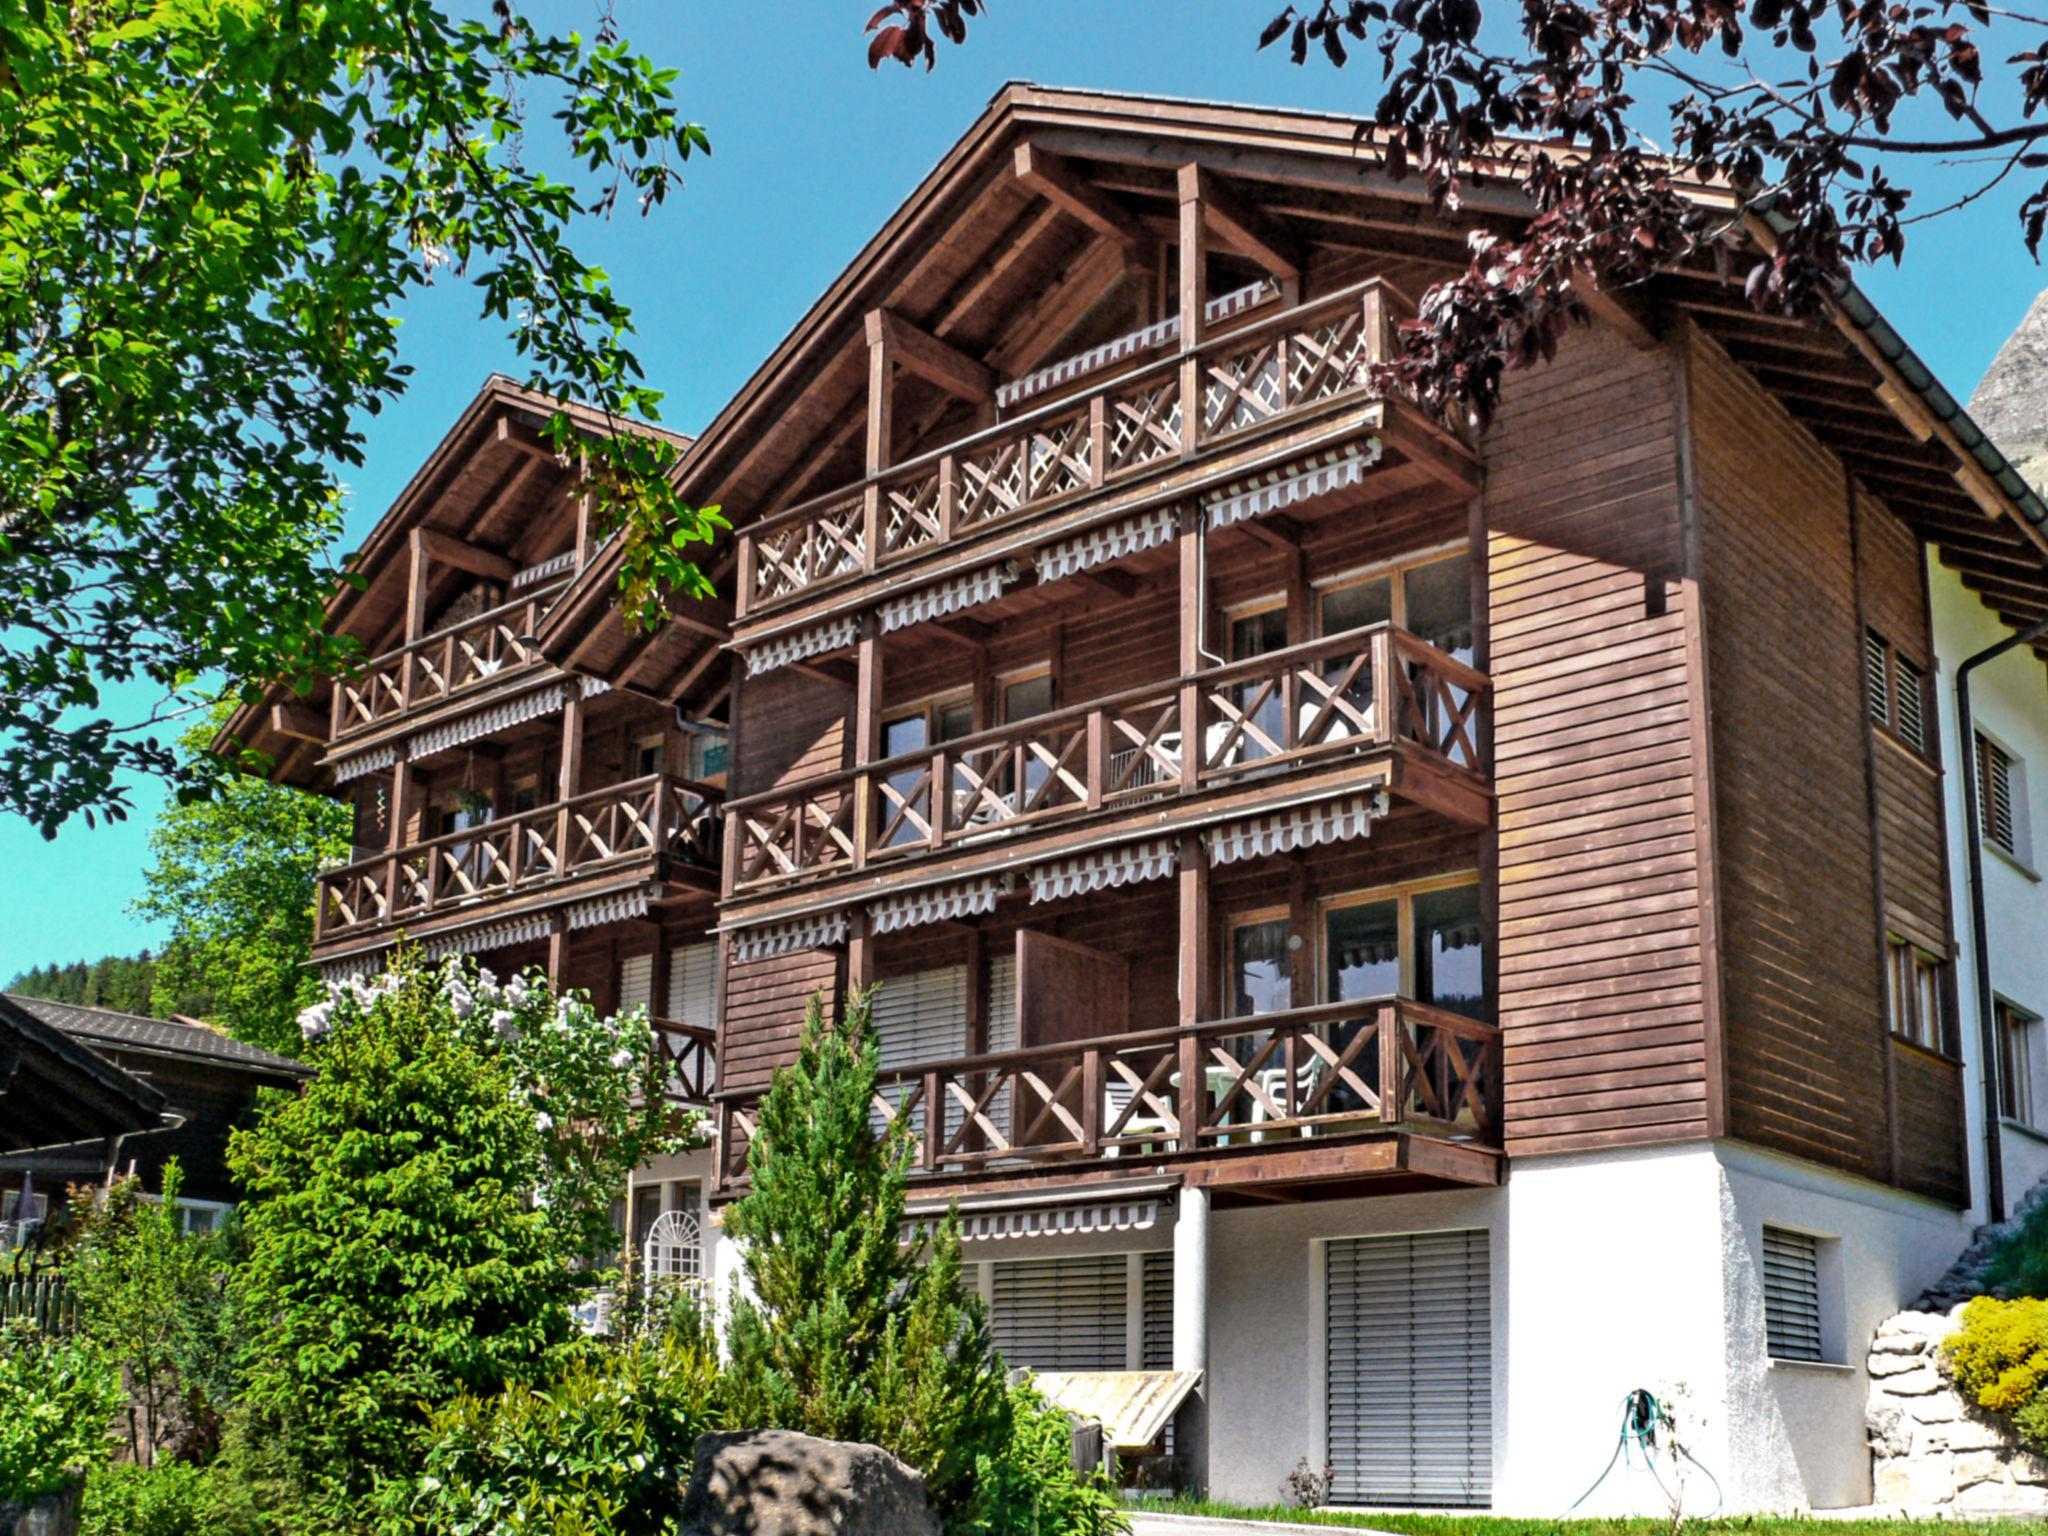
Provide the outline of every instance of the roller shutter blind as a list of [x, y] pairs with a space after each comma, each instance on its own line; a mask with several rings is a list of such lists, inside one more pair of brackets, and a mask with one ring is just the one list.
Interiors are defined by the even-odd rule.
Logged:
[[1139, 1368], [1145, 1370], [1169, 1370], [1173, 1363], [1173, 1254], [1169, 1249], [1142, 1254], [1141, 1289], [1141, 1357]]
[[653, 955], [646, 954], [623, 958], [620, 963], [619, 1011], [624, 1012], [636, 1007], [651, 1008]]
[[1492, 1373], [1489, 1240], [1485, 1231], [1456, 1231], [1334, 1241], [1326, 1248], [1326, 1458], [1335, 1471], [1331, 1500], [1345, 1504], [1483, 1507], [1490, 1503]]
[[670, 954], [669, 993], [665, 1017], [674, 1022], [709, 1028], [715, 1026], [715, 985], [717, 946], [711, 942], [673, 947]]
[[1127, 1368], [1127, 1324], [1129, 1300], [1129, 1270], [1126, 1254], [1005, 1262], [993, 1265], [990, 1315], [992, 1340], [1008, 1366], [1051, 1371], [1121, 1371]]
[[[886, 1070], [960, 1058], [968, 1053], [967, 967], [951, 966], [889, 978], [880, 985], [874, 996], [871, 1019], [877, 1035], [881, 1067]], [[906, 1090], [884, 1089], [891, 1102], [899, 1102]], [[913, 1111], [912, 1123], [922, 1131], [923, 1108]], [[960, 1111], [953, 1106], [948, 1125], [956, 1123]], [[879, 1110], [872, 1115], [878, 1131], [883, 1121]]]
[[1765, 1309], [1768, 1354], [1776, 1359], [1823, 1361], [1818, 1272], [1818, 1240], [1809, 1234], [1768, 1226], [1763, 1229]]

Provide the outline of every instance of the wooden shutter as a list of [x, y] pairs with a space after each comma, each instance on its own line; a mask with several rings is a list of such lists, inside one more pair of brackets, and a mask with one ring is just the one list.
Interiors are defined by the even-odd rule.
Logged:
[[717, 947], [713, 942], [677, 946], [671, 949], [666, 1018], [674, 1022], [709, 1028], [715, 1026], [715, 987]]
[[1900, 737], [1917, 750], [1925, 751], [1927, 744], [1924, 733], [1923, 708], [1923, 681], [1920, 669], [1900, 654], [1894, 657], [1896, 676], [1896, 728]]
[[1127, 1369], [1128, 1261], [1124, 1254], [995, 1263], [990, 1311], [992, 1340], [1008, 1366], [1051, 1371], [1121, 1371]]
[[1812, 1361], [1823, 1360], [1818, 1274], [1818, 1240], [1809, 1234], [1768, 1226], [1763, 1229], [1765, 1307], [1768, 1353], [1775, 1358]]
[[1142, 1254], [1141, 1276], [1141, 1357], [1138, 1368], [1145, 1370], [1169, 1370], [1173, 1363], [1173, 1254], [1169, 1249]]
[[2010, 755], [1981, 733], [1977, 738], [1978, 776], [1978, 796], [1984, 837], [2009, 854], [2016, 854], [2016, 832]]
[[1014, 1050], [1018, 1047], [1016, 973], [1015, 953], [1004, 952], [992, 955], [987, 962], [987, 1023], [988, 1049], [992, 1054]]
[[1025, 1047], [1081, 1041], [1125, 1032], [1131, 1027], [1128, 994], [1128, 964], [1122, 957], [1028, 929], [1017, 932], [1017, 970], [1016, 1014], [1020, 1043]]
[[620, 962], [619, 1011], [623, 1012], [636, 1007], [651, 1007], [653, 957], [651, 953], [623, 958]]
[[1492, 1370], [1489, 1239], [1485, 1231], [1454, 1231], [1334, 1241], [1326, 1249], [1326, 1455], [1335, 1472], [1332, 1502], [1354, 1504], [1484, 1507], [1490, 1503]]
[[1874, 632], [1866, 631], [1866, 669], [1867, 707], [1870, 719], [1879, 724], [1890, 724], [1889, 649], [1884, 639]]

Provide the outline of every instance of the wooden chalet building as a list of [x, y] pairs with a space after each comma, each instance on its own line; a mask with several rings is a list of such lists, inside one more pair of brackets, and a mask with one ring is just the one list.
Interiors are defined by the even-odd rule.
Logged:
[[[1868, 1503], [1859, 1339], [1949, 1262], [1974, 1200], [1963, 1059], [1975, 1029], [1958, 994], [1929, 559], [2004, 625], [2048, 614], [2048, 513], [1857, 292], [1810, 326], [1761, 317], [1709, 270], [1671, 271], [1570, 336], [1556, 364], [1511, 377], [1498, 422], [1475, 439], [1370, 384], [1421, 292], [1459, 268], [1472, 230], [1510, 230], [1527, 207], [1511, 185], [1479, 187], [1455, 226], [1382, 170], [1347, 118], [1015, 85], [1005, 89], [685, 453], [680, 488], [736, 521], [713, 575], [729, 600], [635, 637], [615, 610], [617, 551], [592, 545], [531, 438], [532, 402], [494, 381], [381, 527], [337, 616], [380, 661], [310, 713], [283, 704], [256, 723], [297, 783], [327, 782], [359, 803], [360, 859], [322, 879], [321, 964], [369, 962], [398, 931], [549, 969], [611, 1001], [668, 998], [708, 951], [716, 1045], [714, 1207], [739, 1190], [754, 1109], [814, 993], [876, 984], [886, 1117], [911, 1118], [922, 1209], [956, 1199], [1005, 1355], [1047, 1373], [1163, 1372], [1154, 1401], [1193, 1385], [1167, 1438], [1181, 1475], [1227, 1498], [1266, 1502], [1295, 1463], [1334, 1467], [1338, 1502], [1563, 1509], [1606, 1463], [1625, 1392], [1682, 1382], [1729, 1510]], [[503, 672], [461, 672], [487, 612], [507, 638]], [[459, 819], [481, 786], [493, 819]]]

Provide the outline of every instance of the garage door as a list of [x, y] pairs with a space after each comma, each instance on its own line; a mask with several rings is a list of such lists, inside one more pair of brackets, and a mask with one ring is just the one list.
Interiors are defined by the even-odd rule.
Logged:
[[1326, 1247], [1327, 1345], [1327, 1459], [1336, 1472], [1331, 1499], [1338, 1503], [1474, 1507], [1490, 1503], [1492, 1372], [1488, 1235], [1483, 1231], [1459, 1231], [1333, 1241]]

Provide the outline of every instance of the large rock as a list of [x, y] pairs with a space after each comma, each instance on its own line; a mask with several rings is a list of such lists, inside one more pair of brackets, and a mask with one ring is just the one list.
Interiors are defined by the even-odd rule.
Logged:
[[780, 1429], [706, 1434], [695, 1445], [693, 1472], [682, 1510], [685, 1536], [942, 1536], [940, 1523], [932, 1511], [921, 1474], [886, 1451], [871, 1445], [824, 1440]]

